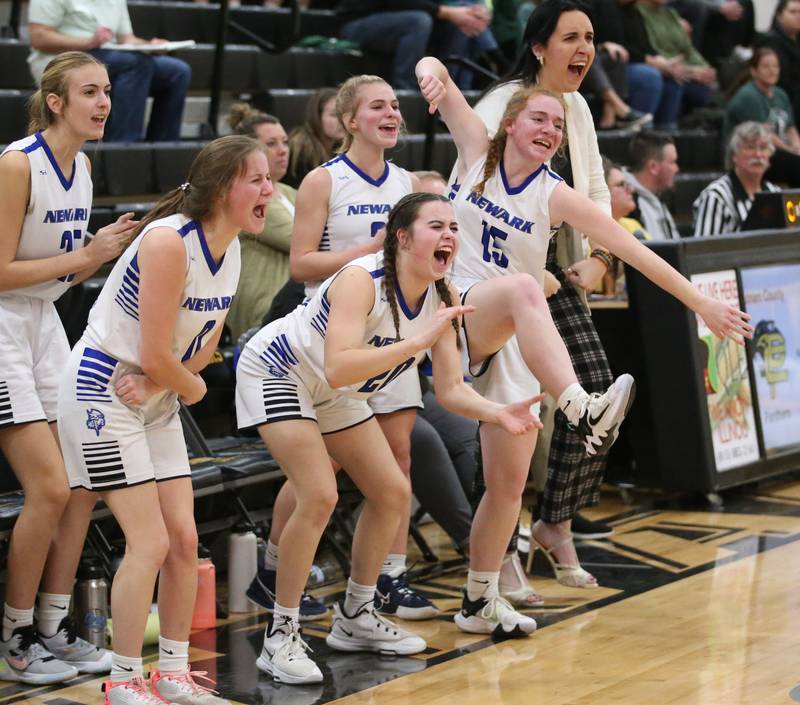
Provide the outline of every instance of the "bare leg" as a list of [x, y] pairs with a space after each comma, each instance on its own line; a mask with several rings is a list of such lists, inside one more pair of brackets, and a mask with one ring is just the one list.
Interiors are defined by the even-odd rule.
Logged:
[[470, 359], [474, 364], [482, 361], [501, 348], [511, 335], [516, 334], [525, 363], [547, 391], [557, 399], [566, 388], [577, 381], [567, 349], [553, 322], [541, 286], [528, 274], [516, 274], [478, 282], [468, 291], [466, 303], [476, 307], [476, 311], [465, 316], [465, 323], [468, 334]]
[[189, 640], [197, 586], [197, 533], [194, 518], [192, 485], [189, 476], [157, 483], [158, 496], [169, 542], [169, 549], [159, 575], [158, 599], [161, 637], [177, 641], [184, 642]]
[[8, 576], [5, 594], [6, 604], [19, 609], [33, 608], [50, 546], [70, 495], [65, 468], [59, 447], [45, 421], [4, 428], [0, 433], [0, 448], [11, 466], [24, 491], [24, 505], [12, 532], [7, 561]]
[[[71, 491], [68, 503], [59, 523], [48, 554], [41, 582], [41, 590], [44, 592], [65, 595], [71, 593], [91, 517], [98, 495], [82, 488], [78, 488]], [[56, 424], [52, 423], [50, 428], [57, 443], [59, 442]]]
[[394, 539], [403, 512], [407, 513], [410, 499], [410, 484], [397, 466], [387, 442], [377, 423], [371, 420], [353, 428], [326, 436], [325, 441], [330, 453], [342, 466], [364, 495], [366, 500], [357, 524], [353, 542], [351, 579], [361, 585], [376, 585], [382, 563]]
[[275, 545], [279, 545], [281, 536], [284, 528], [296, 506], [296, 499], [290, 481], [287, 480], [281, 487], [276, 498], [273, 508], [272, 518], [270, 528], [269, 540]]
[[[410, 441], [411, 433], [416, 417], [416, 409], [407, 409], [387, 414], [382, 414], [377, 417], [378, 422], [389, 444], [392, 453], [406, 480], [410, 483], [411, 455]], [[409, 506], [402, 516], [393, 542], [388, 552], [395, 554], [407, 554], [408, 534], [410, 519], [410, 493], [409, 495]]]
[[154, 481], [143, 484], [103, 493], [103, 497], [123, 531], [126, 543], [125, 556], [114, 578], [111, 593], [111, 609], [114, 620], [112, 645], [114, 653], [133, 658], [141, 657], [143, 638], [156, 578], [169, 550], [169, 540], [159, 504], [158, 490]]
[[477, 571], [495, 572], [500, 570], [507, 546], [519, 517], [522, 495], [528, 475], [530, 462], [537, 436], [536, 431], [520, 436], [512, 436], [497, 425], [481, 424], [480, 431], [486, 489], [474, 516], [470, 538], [470, 569]]
[[276, 592], [277, 601], [282, 607], [293, 608], [298, 607], [320, 538], [335, 507], [338, 497], [335, 479], [326, 448], [316, 423], [308, 420], [293, 420], [259, 426], [259, 433], [275, 459], [281, 466], [289, 479], [280, 492], [290, 492], [286, 489], [290, 482], [295, 497], [296, 505], [279, 536], [281, 542], [292, 547], [291, 554], [279, 551]]

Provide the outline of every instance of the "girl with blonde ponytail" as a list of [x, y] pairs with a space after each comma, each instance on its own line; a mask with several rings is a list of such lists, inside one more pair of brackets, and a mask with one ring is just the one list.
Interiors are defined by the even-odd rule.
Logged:
[[[539, 87], [519, 89], [507, 104], [497, 135], [490, 141], [482, 119], [473, 111], [438, 60], [427, 56], [416, 65], [420, 89], [434, 111], [438, 108], [458, 147], [454, 203], [462, 233], [462, 253], [452, 272], [461, 293], [463, 302], [476, 308], [464, 318], [470, 363], [480, 366], [473, 381], [477, 389], [495, 401], [537, 392], [540, 381], [576, 430], [588, 456], [605, 451], [613, 442], [634, 395], [631, 375], [621, 375], [603, 395], [589, 395], [577, 381], [567, 350], [553, 323], [541, 287], [550, 236], [564, 220], [635, 267], [704, 318], [717, 335], [751, 336], [747, 314], [702, 295], [684, 278], [636, 240], [586, 198], [569, 188], [547, 165], [562, 143], [566, 112], [561, 97]], [[519, 517], [520, 502], [536, 440], [535, 434], [514, 439], [495, 427], [482, 426], [480, 431], [486, 488], [473, 522], [467, 592], [456, 622], [463, 631], [509, 633], [511, 605], [498, 596], [499, 573], [506, 547]], [[589, 587], [589, 576], [580, 566], [559, 564], [550, 550], [545, 550], [561, 583]], [[512, 333], [514, 337], [498, 348], [500, 332]]]
[[[0, 447], [24, 491], [25, 504], [12, 532], [8, 556], [4, 614], [0, 642], [0, 678], [35, 684], [57, 683], [83, 672], [101, 673], [110, 669], [110, 653], [76, 637], [68, 615], [73, 581], [83, 545], [85, 521], [96, 498], [80, 491], [70, 493], [56, 426], [58, 384], [69, 353], [69, 344], [53, 303], [69, 288], [92, 274], [101, 265], [117, 256], [128, 242], [134, 225], [129, 212], [91, 237], [87, 229], [92, 202], [92, 186], [89, 159], [80, 151], [85, 141], [101, 139], [110, 108], [108, 75], [104, 66], [86, 53], [65, 51], [49, 63], [29, 106], [30, 135], [9, 145], [0, 156], [0, 359]], [[37, 588], [38, 594], [37, 632], [33, 625]]]
[[[87, 327], [64, 368], [59, 396], [58, 413], [69, 485], [102, 496], [124, 532], [127, 551], [112, 583], [111, 602], [114, 621], [110, 680], [105, 685], [106, 705], [157, 705], [174, 701], [189, 705], [228, 705], [195, 680], [188, 663], [189, 636], [197, 584], [197, 543], [191, 477], [177, 401], [192, 404], [203, 398], [206, 388], [199, 374], [213, 356], [238, 283], [240, 267], [239, 230], [261, 230], [272, 189], [264, 146], [247, 136], [227, 136], [207, 144], [192, 163], [186, 182], [162, 198], [142, 221], [137, 236], [115, 264], [90, 314]], [[157, 575], [160, 624], [158, 665], [144, 681], [141, 655], [145, 624]]]
[[378, 613], [374, 601], [379, 570], [403, 516], [407, 514], [411, 490], [366, 400], [405, 369], [412, 369], [430, 348], [437, 396], [450, 411], [497, 426], [513, 437], [527, 434], [539, 422], [528, 410], [538, 397], [504, 405], [489, 402], [464, 384], [457, 341], [458, 320], [473, 308], [452, 304], [458, 295], [444, 280], [458, 247], [458, 228], [451, 203], [440, 195], [416, 193], [403, 197], [388, 215], [383, 251], [358, 258], [327, 279], [307, 304], [265, 327], [247, 343], [237, 366], [236, 408], [239, 428], [255, 427], [295, 488], [296, 507], [280, 538], [292, 550], [278, 553], [277, 595], [257, 666], [285, 684], [321, 682], [323, 674], [308, 654], [299, 629], [302, 594], [318, 543], [337, 501], [336, 481], [329, 456], [338, 461], [366, 498], [357, 523], [352, 550], [352, 571], [343, 603], [336, 605], [327, 643], [332, 649], [410, 655], [425, 650], [425, 640], [399, 627]]

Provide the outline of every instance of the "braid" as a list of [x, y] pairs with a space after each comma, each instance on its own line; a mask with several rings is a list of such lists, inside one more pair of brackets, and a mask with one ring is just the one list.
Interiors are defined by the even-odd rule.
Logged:
[[[454, 306], [452, 299], [451, 292], [446, 280], [443, 278], [435, 281], [435, 288], [441, 300], [448, 308]], [[457, 348], [461, 349], [461, 342], [459, 334], [460, 326], [458, 319], [456, 318], [451, 321], [451, 323], [456, 333]]]
[[384, 248], [383, 252], [384, 256], [384, 268], [383, 287], [388, 303], [389, 303], [396, 334], [396, 341], [400, 341], [400, 334], [399, 330], [400, 324], [396, 291], [397, 278], [396, 271], [396, 260], [398, 241], [395, 232], [391, 235], [387, 234], [384, 243]]
[[475, 187], [472, 191], [482, 196], [486, 184], [493, 175], [498, 165], [505, 148], [507, 137], [505, 128], [501, 126], [498, 130], [494, 138], [490, 141], [487, 153], [482, 179]]

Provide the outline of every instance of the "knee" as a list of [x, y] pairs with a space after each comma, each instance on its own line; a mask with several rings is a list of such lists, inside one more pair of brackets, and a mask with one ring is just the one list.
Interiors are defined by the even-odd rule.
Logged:
[[338, 499], [338, 493], [334, 484], [328, 486], [320, 486], [312, 491], [301, 494], [297, 491], [297, 511], [302, 514], [304, 521], [322, 530], [330, 518], [336, 506]]
[[138, 570], [156, 573], [161, 569], [169, 553], [170, 547], [170, 541], [165, 528], [163, 526], [140, 536], [126, 536], [126, 557], [135, 561]]
[[527, 310], [534, 309], [534, 310], [547, 308], [547, 303], [541, 286], [533, 276], [525, 273], [518, 273], [508, 277], [504, 277], [509, 281], [506, 285], [512, 295], [509, 297], [512, 308], [518, 308], [523, 307]]
[[485, 494], [489, 497], [491, 501], [506, 504], [519, 503], [525, 488], [527, 482], [529, 471], [528, 467], [515, 469], [507, 467], [499, 481], [493, 481], [487, 477]]
[[432, 32], [433, 26], [433, 18], [427, 12], [419, 11], [407, 12], [408, 17], [407, 21], [403, 23], [403, 28], [407, 34], [422, 35], [427, 36]]
[[171, 561], [187, 562], [196, 560], [197, 556], [198, 539], [196, 527], [193, 521], [187, 523], [176, 530], [171, 531], [169, 535], [169, 549], [166, 560]]
[[36, 510], [38, 515], [52, 518], [56, 523], [65, 510], [70, 498], [71, 493], [66, 481], [62, 482], [44, 482], [33, 491], [27, 493], [26, 499]]
[[375, 504], [382, 513], [396, 515], [408, 513], [411, 499], [411, 488], [409, 478], [398, 473], [394, 473], [395, 477], [386, 480], [382, 485], [379, 496], [366, 498]]

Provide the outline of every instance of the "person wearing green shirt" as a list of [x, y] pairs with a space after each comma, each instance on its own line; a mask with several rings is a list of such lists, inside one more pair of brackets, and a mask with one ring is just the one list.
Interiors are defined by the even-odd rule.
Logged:
[[780, 77], [779, 59], [775, 51], [767, 46], [755, 49], [749, 64], [750, 79], [737, 90], [727, 105], [723, 125], [723, 134], [726, 141], [735, 127], [743, 122], [752, 121], [768, 125], [772, 133], [772, 141], [775, 148], [767, 178], [772, 181], [787, 184], [793, 187], [800, 186], [800, 136], [796, 127], [794, 113], [789, 95], [777, 85]]

